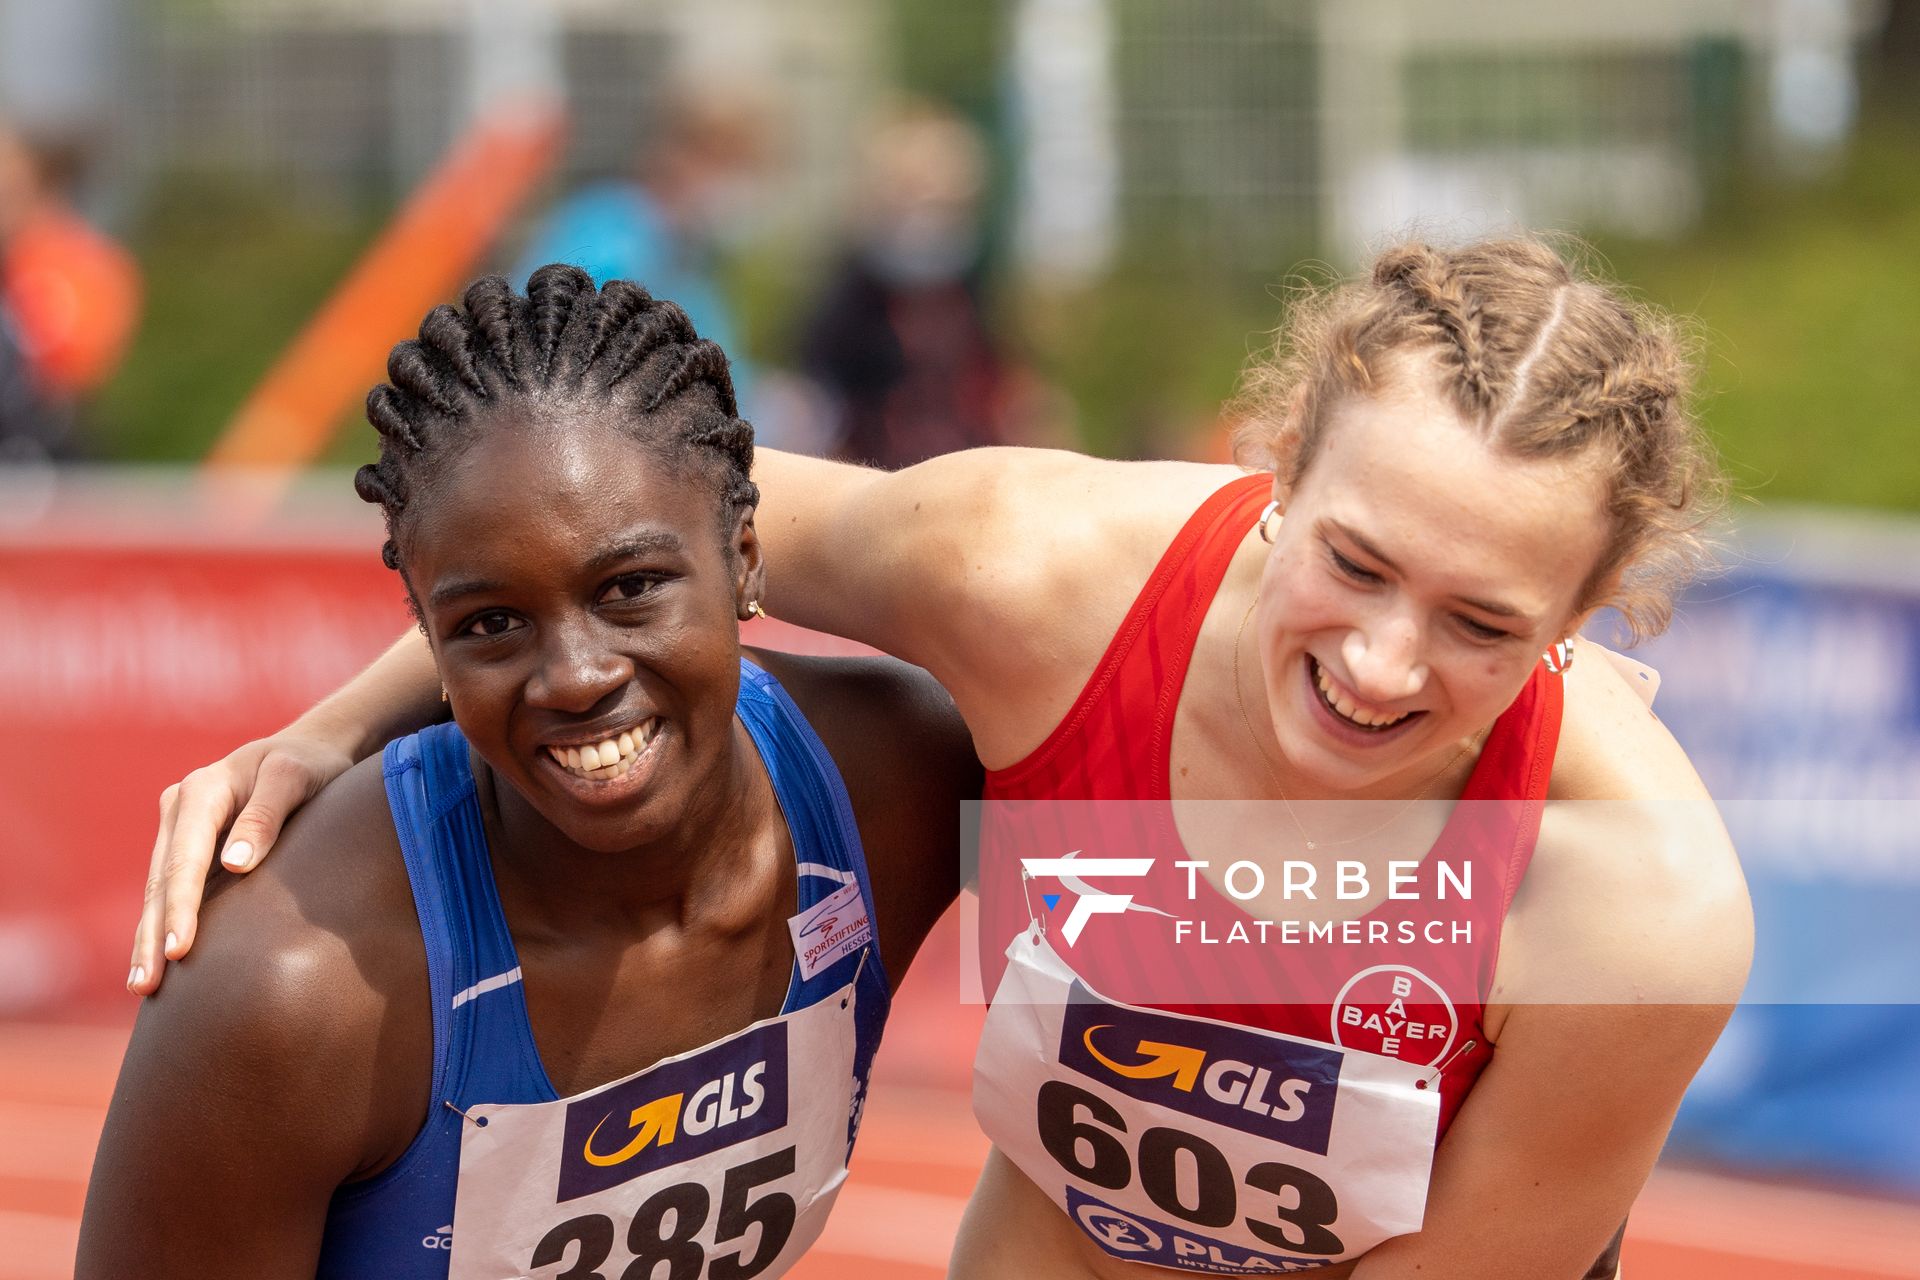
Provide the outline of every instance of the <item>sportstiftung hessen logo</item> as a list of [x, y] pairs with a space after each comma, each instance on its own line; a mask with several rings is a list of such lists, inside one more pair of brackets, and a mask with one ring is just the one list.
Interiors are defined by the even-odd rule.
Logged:
[[1075, 981], [1063, 1021], [1058, 1061], [1063, 1065], [1120, 1093], [1317, 1154], [1326, 1153], [1343, 1054], [1335, 1049], [1109, 1003]]
[[842, 958], [870, 944], [873, 936], [871, 916], [858, 884], [853, 882], [830, 894], [789, 920], [803, 980], [808, 980]]
[[683, 1162], [784, 1127], [788, 1112], [788, 1049], [786, 1024], [776, 1022], [572, 1103], [566, 1109], [557, 1199], [560, 1203], [622, 1183], [645, 1173]]

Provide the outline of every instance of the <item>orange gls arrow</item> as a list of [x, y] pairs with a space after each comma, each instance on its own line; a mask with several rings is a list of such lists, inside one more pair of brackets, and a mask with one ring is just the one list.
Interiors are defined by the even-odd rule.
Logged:
[[630, 1126], [638, 1130], [628, 1144], [611, 1155], [597, 1154], [593, 1148], [593, 1138], [612, 1113], [596, 1125], [583, 1146], [583, 1157], [591, 1164], [601, 1167], [616, 1165], [631, 1158], [656, 1139], [661, 1147], [674, 1141], [683, 1094], [677, 1093], [663, 1097], [631, 1111]]
[[1172, 1075], [1175, 1089], [1191, 1092], [1205, 1061], [1205, 1051], [1197, 1048], [1143, 1040], [1138, 1043], [1138, 1052], [1150, 1056], [1146, 1062], [1130, 1066], [1117, 1063], [1103, 1055], [1093, 1044], [1093, 1033], [1112, 1024], [1103, 1024], [1086, 1029], [1083, 1038], [1084, 1044], [1090, 1054], [1106, 1067], [1124, 1077], [1143, 1080]]

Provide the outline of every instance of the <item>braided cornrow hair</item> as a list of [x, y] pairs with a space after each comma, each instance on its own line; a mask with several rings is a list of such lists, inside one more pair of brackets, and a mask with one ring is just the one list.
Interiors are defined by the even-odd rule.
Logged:
[[758, 506], [758, 488], [750, 481], [754, 433], [738, 412], [726, 356], [716, 344], [699, 338], [682, 308], [618, 279], [599, 289], [584, 271], [554, 263], [534, 272], [521, 296], [500, 275], [481, 278], [467, 290], [460, 307], [438, 306], [426, 315], [416, 339], [398, 343], [388, 358], [388, 381], [371, 389], [366, 414], [382, 440], [379, 460], [359, 468], [354, 483], [360, 497], [383, 507], [388, 535], [381, 554], [389, 568], [401, 569], [398, 539], [409, 506], [438, 459], [465, 446], [483, 427], [512, 420], [504, 410], [538, 400], [544, 413], [584, 404], [612, 410], [635, 438], [716, 472], [722, 530], [730, 531], [740, 512]]
[[1540, 238], [1486, 240], [1447, 250], [1416, 242], [1388, 248], [1361, 279], [1301, 290], [1271, 353], [1249, 365], [1235, 406], [1235, 455], [1244, 465], [1272, 469], [1296, 484], [1315, 457], [1333, 407], [1347, 396], [1370, 394], [1407, 368], [1406, 357], [1422, 356], [1438, 376], [1438, 388], [1466, 422], [1517, 458], [1592, 455], [1609, 477], [1608, 508], [1614, 525], [1607, 548], [1582, 592], [1581, 608], [1608, 603], [1618, 608], [1635, 640], [1661, 632], [1671, 619], [1673, 595], [1711, 556], [1707, 527], [1722, 505], [1725, 487], [1713, 451], [1688, 405], [1694, 370], [1693, 350], [1676, 320], [1630, 301], [1618, 288], [1584, 272]]

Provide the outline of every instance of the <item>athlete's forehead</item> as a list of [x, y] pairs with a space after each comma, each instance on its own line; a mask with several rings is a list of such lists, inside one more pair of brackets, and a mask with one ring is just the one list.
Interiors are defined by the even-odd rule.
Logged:
[[1378, 397], [1356, 397], [1336, 409], [1318, 457], [1297, 488], [1287, 518], [1306, 520], [1316, 535], [1341, 541], [1438, 594], [1493, 607], [1489, 612], [1542, 617], [1570, 607], [1603, 551], [1610, 526], [1604, 512], [1605, 479], [1580, 459], [1520, 459], [1491, 441], [1478, 425], [1464, 422], [1436, 393], [1405, 390]]

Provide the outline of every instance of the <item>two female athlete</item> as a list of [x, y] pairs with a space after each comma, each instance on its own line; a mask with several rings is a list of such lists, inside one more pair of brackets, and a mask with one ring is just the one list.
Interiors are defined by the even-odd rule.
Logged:
[[817, 1236], [845, 1172], [868, 1073], [896, 980], [958, 890], [955, 807], [980, 784], [963, 723], [932, 679], [895, 659], [809, 659], [740, 650], [739, 629], [764, 590], [749, 428], [737, 418], [725, 358], [672, 303], [556, 265], [535, 273], [523, 298], [492, 277], [428, 316], [368, 401], [383, 447], [356, 483], [387, 515], [386, 561], [403, 579], [454, 715], [348, 770], [287, 828], [270, 869], [207, 902], [208, 937], [139, 1018], [103, 1135], [83, 1222], [77, 1274], [86, 1277], [426, 1277], [572, 1274], [776, 1275]]
[[[1242, 397], [1241, 469], [1180, 463], [1112, 463], [1064, 453], [980, 449], [889, 474], [762, 452], [759, 533], [774, 569], [768, 607], [782, 618], [866, 642], [926, 668], [952, 693], [986, 768], [989, 800], [1282, 801], [1417, 800], [1487, 802], [1509, 822], [1490, 839], [1447, 826], [1431, 849], [1482, 871], [1478, 939], [1443, 962], [1416, 955], [1354, 973], [1340, 992], [1271, 1010], [1219, 1001], [1164, 1013], [1110, 1002], [1077, 1043], [1126, 1021], [1120, 1079], [1098, 1080], [1059, 1028], [1082, 995], [1057, 954], [1008, 970], [1042, 995], [1024, 1019], [994, 1011], [977, 1069], [976, 1110], [995, 1145], [955, 1247], [956, 1276], [1134, 1276], [1152, 1265], [1231, 1274], [1321, 1267], [1331, 1277], [1612, 1275], [1620, 1225], [1650, 1170], [1679, 1101], [1743, 984], [1752, 939], [1744, 886], [1724, 831], [1683, 754], [1605, 652], [1574, 637], [1594, 611], [1610, 604], [1643, 636], [1666, 625], [1674, 590], [1700, 559], [1718, 477], [1688, 403], [1689, 363], [1669, 325], [1538, 242], [1521, 238], [1443, 249], [1413, 243], [1384, 252], [1364, 276], [1305, 301]], [[256, 866], [288, 813], [384, 734], [431, 716], [437, 681], [428, 650], [410, 636], [361, 678], [287, 730], [192, 776], [165, 806], [131, 985], [145, 991], [194, 943], [194, 904], [222, 828], [228, 866]], [[1278, 1139], [1247, 1127], [1253, 1101], [1274, 1122], [1318, 1114], [1326, 1133]], [[1396, 1004], [1446, 1011], [1423, 1037], [1380, 1034]], [[1202, 1066], [1232, 1105], [1210, 1114], [1194, 1090]], [[1199, 1053], [1185, 1077], [1166, 1050]]]

